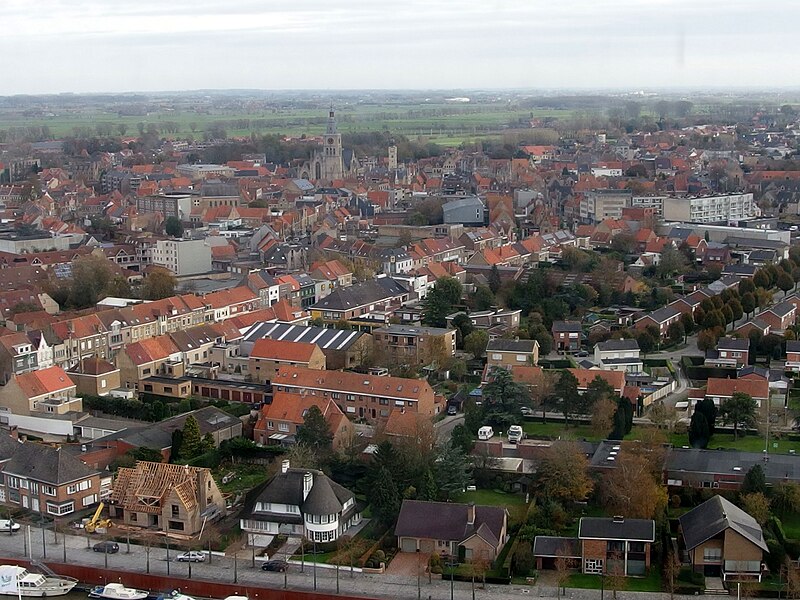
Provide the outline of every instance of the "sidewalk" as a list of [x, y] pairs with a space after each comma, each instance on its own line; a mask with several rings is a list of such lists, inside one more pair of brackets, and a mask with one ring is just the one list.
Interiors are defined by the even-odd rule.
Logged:
[[[203, 580], [236, 583], [244, 588], [265, 588], [316, 591], [323, 593], [338, 593], [349, 596], [382, 599], [416, 599], [447, 600], [451, 598], [472, 599], [472, 586], [470, 582], [451, 582], [434, 575], [429, 582], [427, 577], [392, 576], [372, 574], [350, 573], [349, 569], [315, 569], [307, 563], [303, 573], [294, 564], [286, 574], [261, 571], [259, 560], [253, 568], [250, 560], [214, 556], [211, 563], [175, 563], [176, 549], [170, 549], [170, 562], [166, 561], [166, 548], [146, 548], [132, 543], [128, 554], [126, 542], [120, 543], [120, 553], [109, 555], [91, 551], [90, 546], [104, 538], [89, 536], [87, 548], [87, 536], [58, 533], [58, 543], [54, 543], [53, 531], [45, 531], [43, 548], [41, 529], [23, 527], [23, 531], [14, 535], [0, 535], [0, 554], [10, 558], [30, 558], [47, 563], [55, 572], [66, 557], [69, 564], [78, 565], [82, 564], [100, 568], [107, 567], [114, 575], [114, 580], [125, 582], [125, 572], [136, 572], [168, 575], [176, 580], [177, 588], [181, 579]], [[476, 584], [474, 597], [478, 600], [527, 597], [557, 598], [555, 587], [542, 585], [488, 585], [483, 590]], [[618, 600], [669, 600], [669, 595], [664, 593], [618, 592]], [[568, 589], [563, 598], [578, 600], [600, 600], [600, 590]]]

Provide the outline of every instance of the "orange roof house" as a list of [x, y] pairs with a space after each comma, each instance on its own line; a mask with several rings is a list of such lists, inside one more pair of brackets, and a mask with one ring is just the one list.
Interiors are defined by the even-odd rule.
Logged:
[[354, 426], [334, 400], [313, 396], [301, 396], [276, 390], [273, 397], [272, 403], [263, 405], [254, 429], [254, 438], [257, 443], [264, 444], [285, 444], [294, 442], [294, 437], [299, 427], [303, 425], [306, 414], [312, 406], [316, 406], [322, 412], [333, 436], [333, 449], [338, 450], [350, 443], [355, 433]]
[[13, 376], [5, 386], [0, 387], [0, 404], [10, 409], [13, 414], [28, 415], [40, 413], [62, 415], [71, 412], [78, 412], [82, 410], [82, 400], [76, 397], [76, 385], [61, 367], [54, 366], [48, 368]]

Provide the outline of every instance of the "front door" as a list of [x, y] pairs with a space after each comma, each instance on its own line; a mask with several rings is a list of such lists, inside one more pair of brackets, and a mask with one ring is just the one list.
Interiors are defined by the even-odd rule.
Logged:
[[40, 508], [39, 507], [39, 499], [37, 498], [33, 498], [32, 501], [32, 510], [36, 512], [39, 512]]

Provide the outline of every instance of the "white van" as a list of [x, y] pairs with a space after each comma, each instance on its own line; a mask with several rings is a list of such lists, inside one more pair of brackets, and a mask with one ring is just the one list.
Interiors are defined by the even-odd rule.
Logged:
[[493, 430], [491, 426], [481, 426], [478, 431], [478, 440], [488, 440], [492, 438], [494, 434]]
[[508, 430], [508, 439], [509, 443], [515, 444], [521, 441], [524, 437], [524, 432], [521, 426], [517, 425], [511, 425]]
[[20, 530], [20, 524], [12, 520], [8, 519], [0, 519], [0, 532], [6, 532], [10, 531], [14, 532]]

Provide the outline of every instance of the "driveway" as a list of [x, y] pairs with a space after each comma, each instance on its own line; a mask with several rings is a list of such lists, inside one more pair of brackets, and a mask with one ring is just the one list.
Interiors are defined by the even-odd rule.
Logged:
[[418, 572], [423, 575], [425, 574], [425, 564], [427, 556], [422, 554], [403, 552], [398, 552], [387, 567], [385, 574], [392, 576], [400, 576], [408, 578], [416, 578]]

